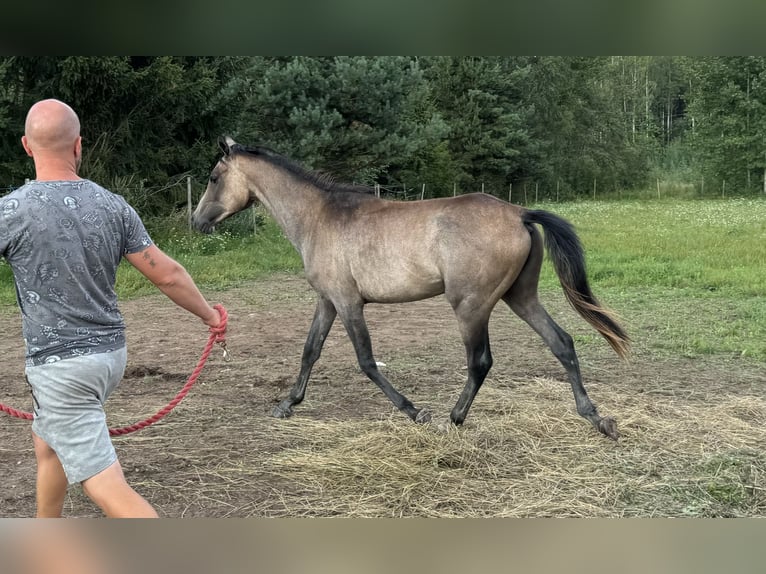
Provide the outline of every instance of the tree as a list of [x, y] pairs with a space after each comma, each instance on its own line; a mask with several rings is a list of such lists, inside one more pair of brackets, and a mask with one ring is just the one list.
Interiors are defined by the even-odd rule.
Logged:
[[369, 184], [394, 181], [424, 158], [436, 153], [446, 131], [444, 123], [429, 102], [429, 89], [416, 59], [407, 57], [301, 57], [271, 58], [255, 58], [245, 74], [233, 80], [225, 91], [244, 94], [241, 109], [234, 124], [239, 139], [245, 142], [266, 144], [312, 168], [320, 168], [346, 180]]
[[759, 56], [743, 57], [724, 57], [686, 58], [685, 63], [691, 86], [688, 101], [688, 112], [694, 123], [690, 141], [699, 169], [711, 187], [721, 188], [725, 184], [727, 189], [745, 191], [766, 190], [766, 96], [766, 58]]
[[561, 183], [562, 189], [576, 195], [588, 193], [595, 184], [610, 190], [639, 185], [645, 182], [647, 155], [643, 142], [646, 138], [635, 138], [636, 111], [627, 91], [620, 88], [620, 75], [614, 73], [611, 58], [575, 57], [536, 57], [530, 61], [530, 77], [526, 97], [535, 103], [530, 132], [541, 145], [540, 180], [549, 189]]
[[[51, 97], [62, 99], [72, 106], [81, 118], [84, 147], [82, 174], [109, 185], [119, 178], [136, 178], [139, 188], [166, 186], [169, 179], [190, 172], [205, 173], [209, 168], [223, 116], [219, 113], [227, 104], [219, 89], [238, 69], [242, 59], [225, 57], [71, 57], [14, 57], [1, 59], [0, 71], [7, 80], [0, 95], [0, 110], [5, 109], [8, 129], [0, 137], [0, 150], [3, 168], [13, 182], [18, 184], [31, 175], [31, 166], [19, 143], [26, 112], [31, 104], [40, 99]], [[159, 195], [152, 203], [162, 205], [165, 199]]]
[[531, 106], [523, 97], [523, 88], [528, 71], [522, 58], [451, 57], [434, 57], [426, 60], [427, 76], [431, 84], [435, 104], [449, 126], [448, 150], [453, 163], [457, 182], [463, 191], [478, 191], [482, 186], [497, 193], [505, 189], [509, 182], [525, 177], [532, 171], [536, 147], [530, 137], [528, 125]]

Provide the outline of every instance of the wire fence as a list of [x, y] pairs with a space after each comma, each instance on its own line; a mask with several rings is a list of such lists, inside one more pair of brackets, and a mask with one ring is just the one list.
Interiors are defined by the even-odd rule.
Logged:
[[[677, 182], [658, 179], [640, 190], [625, 190], [606, 188], [595, 179], [588, 190], [574, 190], [558, 181], [553, 185], [544, 185], [532, 180], [513, 182], [502, 188], [497, 185], [476, 184], [469, 189], [464, 189], [455, 182], [450, 190], [443, 187], [424, 184], [409, 185], [405, 183], [389, 185], [377, 184], [371, 187], [376, 196], [397, 200], [409, 201], [468, 194], [477, 192], [486, 193], [519, 205], [531, 205], [539, 203], [558, 203], [572, 200], [614, 198], [623, 199], [638, 198], [643, 199], [682, 198], [736, 197], [749, 194], [724, 182], [716, 185], [701, 180], [697, 182]], [[131, 177], [101, 185], [125, 197], [138, 212], [145, 214], [158, 215], [164, 211], [185, 210], [190, 211], [192, 202], [197, 203], [204, 191], [206, 181], [201, 182], [185, 174], [167, 181], [164, 185], [147, 186]], [[22, 186], [0, 185], [0, 198]]]

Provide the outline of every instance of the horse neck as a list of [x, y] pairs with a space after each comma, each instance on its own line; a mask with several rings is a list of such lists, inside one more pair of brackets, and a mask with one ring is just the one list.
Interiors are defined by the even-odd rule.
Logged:
[[251, 171], [251, 181], [255, 188], [257, 197], [276, 221], [292, 244], [300, 251], [304, 239], [316, 221], [316, 216], [319, 211], [324, 200], [324, 192], [306, 181], [293, 175], [285, 170], [265, 162]]

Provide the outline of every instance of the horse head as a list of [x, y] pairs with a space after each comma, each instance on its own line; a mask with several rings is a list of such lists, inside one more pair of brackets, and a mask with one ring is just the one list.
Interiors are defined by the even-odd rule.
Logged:
[[254, 197], [249, 191], [245, 175], [239, 167], [237, 159], [237, 144], [230, 136], [225, 136], [219, 139], [219, 146], [223, 154], [212, 170], [205, 191], [192, 216], [192, 222], [196, 229], [204, 233], [212, 233], [216, 225], [229, 217], [250, 206], [254, 201]]

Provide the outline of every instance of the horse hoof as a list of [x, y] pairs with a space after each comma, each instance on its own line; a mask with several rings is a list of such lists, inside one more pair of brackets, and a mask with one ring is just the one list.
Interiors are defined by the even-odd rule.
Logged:
[[599, 431], [608, 437], [616, 441], [617, 441], [620, 435], [617, 429], [617, 423], [613, 418], [609, 417], [605, 417], [600, 420], [598, 427]]
[[290, 406], [284, 407], [278, 404], [272, 411], [272, 416], [276, 418], [289, 418], [293, 414], [293, 410]]
[[432, 418], [430, 413], [425, 409], [420, 409], [414, 419], [414, 423], [420, 424], [429, 423]]
[[436, 427], [439, 432], [443, 434], [448, 434], [456, 430], [457, 426], [453, 423], [451, 419], [448, 418], [439, 423]]

